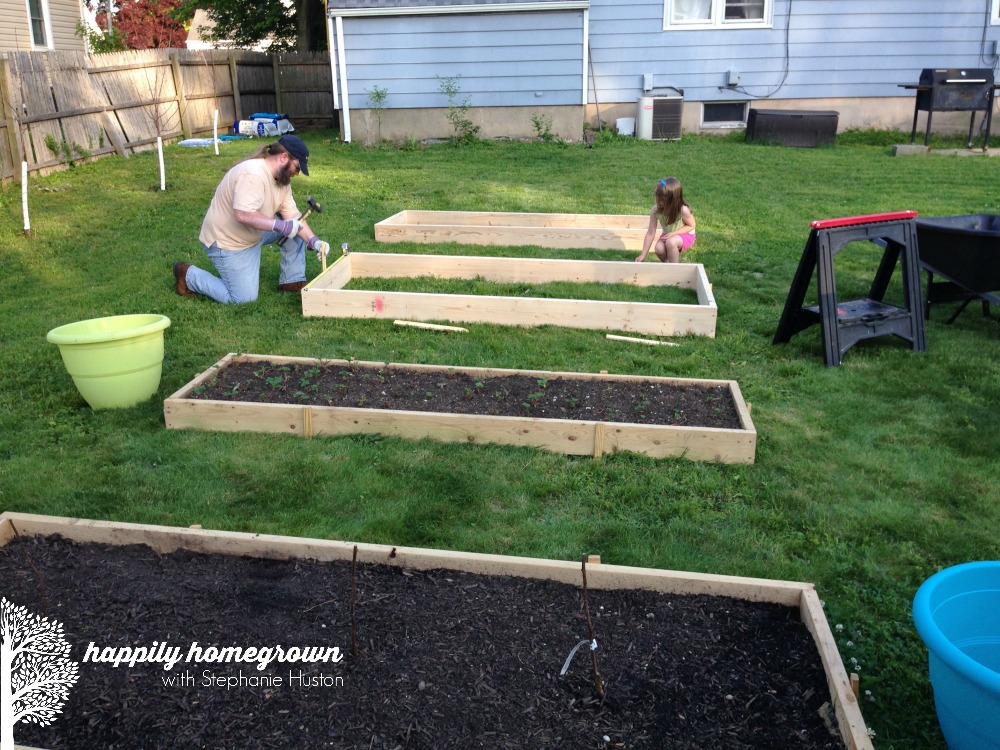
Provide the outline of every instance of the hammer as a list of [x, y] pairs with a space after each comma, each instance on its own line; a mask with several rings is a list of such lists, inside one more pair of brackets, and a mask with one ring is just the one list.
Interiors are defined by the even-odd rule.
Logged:
[[[301, 223], [309, 216], [311, 212], [315, 211], [318, 213], [323, 213], [323, 208], [311, 195], [306, 197], [306, 201], [308, 205], [307, 211], [298, 219]], [[282, 247], [284, 243], [288, 238], [286, 237], [279, 240], [278, 245]]]
[[311, 196], [307, 196], [306, 201], [308, 205], [308, 208], [304, 215], [300, 218], [300, 222], [306, 219], [312, 211], [316, 211], [318, 213], [322, 213], [324, 208]]

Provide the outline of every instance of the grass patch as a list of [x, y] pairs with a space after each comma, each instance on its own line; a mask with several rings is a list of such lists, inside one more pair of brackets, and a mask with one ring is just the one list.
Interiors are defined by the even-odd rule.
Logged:
[[[998, 323], [971, 306], [950, 326], [944, 304], [927, 324], [928, 352], [918, 355], [892, 336], [859, 343], [839, 368], [824, 368], [819, 327], [803, 331], [784, 346], [770, 344], [812, 220], [911, 209], [926, 215], [1000, 213], [995, 158], [896, 158], [874, 135], [822, 149], [791, 149], [690, 134], [673, 143], [601, 137], [594, 144], [500, 143], [398, 149], [339, 144], [332, 133], [307, 133], [311, 176], [294, 180], [298, 200], [311, 193], [326, 209], [309, 223], [333, 247], [346, 240], [355, 251], [379, 252], [372, 225], [404, 209], [631, 214], [648, 213], [656, 180], [670, 173], [681, 179], [698, 223], [698, 241], [684, 259], [704, 264], [719, 306], [717, 338], [687, 337], [680, 347], [647, 347], [608, 342], [600, 332], [555, 327], [480, 326], [474, 335], [444, 336], [383, 321], [302, 317], [299, 298], [277, 292], [278, 252], [264, 251], [259, 301], [235, 308], [174, 295], [172, 261], [207, 265], [196, 235], [220, 176], [258, 144], [238, 141], [211, 149], [166, 148], [167, 191], [160, 191], [156, 153], [105, 158], [29, 182], [32, 237], [23, 237], [19, 186], [0, 190], [0, 507], [19, 511], [285, 534], [578, 560], [583, 551], [613, 563], [815, 582], [846, 658], [861, 676], [862, 706], [880, 749], [943, 750], [926, 673], [926, 654], [911, 623], [910, 606], [916, 587], [941, 566], [1000, 556], [1000, 352]], [[165, 431], [161, 400], [230, 351], [394, 362], [735, 379], [752, 407], [759, 442], [754, 466], [726, 466], [616, 454], [597, 461], [519, 449], [362, 437], [307, 440], [271, 435]], [[45, 334], [56, 326], [94, 316], [159, 312], [170, 317], [162, 384], [157, 398], [131, 409], [93, 412], [82, 401]], [[837, 287], [865, 289], [878, 263], [877, 251], [865, 243], [844, 253]], [[476, 247], [480, 255], [594, 259], [594, 251]], [[392, 245], [392, 252], [470, 254], [461, 246]], [[606, 251], [601, 258], [632, 261], [636, 253]], [[308, 274], [319, 275], [319, 264], [309, 256]]]
[[629, 284], [554, 282], [530, 284], [493, 282], [479, 277], [472, 279], [449, 279], [424, 276], [411, 278], [393, 277], [372, 277], [352, 278], [343, 288], [350, 290], [375, 290], [387, 292], [413, 292], [418, 293], [561, 299], [604, 301], [626, 301], [659, 304], [698, 304], [697, 293], [693, 290], [669, 286], [651, 286], [645, 287]]

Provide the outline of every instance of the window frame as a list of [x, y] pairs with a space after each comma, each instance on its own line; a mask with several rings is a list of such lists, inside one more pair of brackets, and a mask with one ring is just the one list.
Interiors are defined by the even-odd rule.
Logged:
[[[26, 15], [27, 19], [29, 32], [33, 49], [46, 50], [54, 49], [50, 10], [48, 0], [25, 0]], [[35, 20], [40, 20], [44, 37], [41, 41], [37, 40], [35, 36]], [[40, 18], [35, 18], [32, 13], [32, 5], [34, 2], [37, 6], [38, 10], [40, 14]]]
[[991, 6], [990, 23], [991, 26], [1000, 25], [1000, 0], [992, 0]]
[[[663, 26], [664, 30], [721, 30], [773, 28], [774, 0], [764, 0], [764, 10], [762, 19], [725, 19], [724, 14], [726, 0], [710, 0], [711, 6], [710, 20], [680, 23], [671, 23], [673, 12], [674, 0], [664, 0], [664, 9]], [[991, 0], [996, 5], [1000, 5], [1000, 0]]]
[[[750, 101], [748, 100], [728, 100], [724, 101], [707, 101], [702, 103], [702, 108], [700, 128], [707, 130], [732, 130], [746, 127]], [[707, 111], [712, 105], [737, 106], [742, 106], [742, 118], [739, 120], [711, 120], [706, 117]]]

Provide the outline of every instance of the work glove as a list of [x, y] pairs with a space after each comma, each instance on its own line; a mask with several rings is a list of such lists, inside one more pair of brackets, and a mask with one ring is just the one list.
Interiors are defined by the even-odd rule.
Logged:
[[330, 249], [329, 243], [321, 240], [315, 235], [310, 238], [307, 244], [309, 249], [316, 252], [318, 261], [328, 256]]
[[275, 219], [272, 227], [273, 231], [277, 231], [287, 238], [296, 236], [300, 232], [301, 222], [297, 219]]

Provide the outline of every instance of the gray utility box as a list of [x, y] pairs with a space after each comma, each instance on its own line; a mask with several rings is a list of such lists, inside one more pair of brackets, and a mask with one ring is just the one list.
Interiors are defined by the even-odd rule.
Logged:
[[800, 147], [814, 147], [827, 144], [833, 144], [837, 130], [839, 113], [835, 111], [782, 110], [756, 109], [751, 108], [749, 112], [745, 140], [749, 142], [774, 143], [787, 146]]

